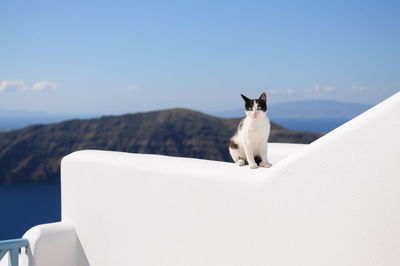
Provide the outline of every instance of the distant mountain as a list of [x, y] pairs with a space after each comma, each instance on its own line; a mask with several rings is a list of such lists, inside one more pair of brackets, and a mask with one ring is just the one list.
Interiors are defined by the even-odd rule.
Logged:
[[306, 101], [292, 102], [276, 104], [272, 105], [269, 113], [271, 117], [300, 118], [352, 118], [357, 116], [362, 113], [371, 108], [371, 106], [365, 104], [353, 103], [347, 103], [335, 101], [325, 100], [308, 100]]
[[0, 109], [0, 118], [3, 117], [36, 117], [48, 115], [44, 112], [40, 111], [32, 111], [16, 110], [12, 110], [1, 108]]
[[[277, 118], [353, 118], [371, 108], [369, 105], [356, 103], [348, 103], [326, 100], [307, 100], [305, 101], [289, 102], [269, 105], [268, 108], [269, 117], [272, 119]], [[212, 114], [220, 117], [229, 118], [243, 116], [244, 112], [242, 107], [241, 108], [214, 113]]]
[[81, 115], [73, 114], [50, 114], [45, 112], [39, 111], [34, 111], [12, 110], [0, 108], [0, 131], [6, 131], [20, 129], [29, 125], [36, 124], [47, 124], [52, 123], [59, 122], [75, 118], [79, 116], [81, 118], [90, 118], [95, 116], [91, 115], [79, 114]]
[[[35, 125], [19, 130], [0, 133], [0, 183], [33, 182], [54, 182], [59, 181], [59, 167], [61, 158], [74, 151], [85, 149], [97, 149], [130, 152], [159, 154], [227, 161], [231, 161], [227, 147], [229, 139], [235, 131], [240, 119], [223, 119], [184, 109], [170, 109], [170, 110], [102, 117], [94, 119], [82, 120], [72, 120], [54, 124], [44, 125]], [[284, 128], [272, 123], [270, 142], [309, 143], [320, 137], [320, 134], [288, 131]]]

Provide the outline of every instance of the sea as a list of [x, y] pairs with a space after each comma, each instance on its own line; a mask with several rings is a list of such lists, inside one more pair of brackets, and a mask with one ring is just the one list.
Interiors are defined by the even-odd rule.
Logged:
[[[21, 238], [24, 233], [30, 228], [36, 225], [46, 223], [60, 221], [61, 215], [61, 195], [59, 182], [51, 184], [0, 184], [0, 240], [17, 238]], [[337, 127], [349, 120], [344, 118], [320, 119], [302, 119], [283, 118], [271, 120], [287, 128], [292, 130], [323, 133], [327, 133]], [[2, 124], [3, 128], [12, 129], [17, 129], [15, 125], [8, 125]], [[21, 126], [19, 123], [17, 127]]]
[[61, 200], [60, 183], [52, 183], [50, 184], [0, 184], [0, 240], [19, 238], [30, 228], [36, 225], [46, 223], [60, 221], [61, 217]]

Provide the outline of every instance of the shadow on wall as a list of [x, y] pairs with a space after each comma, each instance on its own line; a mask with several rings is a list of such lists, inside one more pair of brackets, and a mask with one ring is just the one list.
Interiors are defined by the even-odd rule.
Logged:
[[43, 265], [72, 266], [91, 266], [78, 236], [73, 225], [65, 222], [58, 222], [56, 223], [52, 223], [35, 226], [28, 231], [23, 237], [24, 238], [29, 239], [30, 245], [28, 256], [29, 263], [21, 264], [30, 266]]
[[80, 240], [78, 236], [77, 237], [77, 266], [90, 266], [88, 259], [82, 245]]

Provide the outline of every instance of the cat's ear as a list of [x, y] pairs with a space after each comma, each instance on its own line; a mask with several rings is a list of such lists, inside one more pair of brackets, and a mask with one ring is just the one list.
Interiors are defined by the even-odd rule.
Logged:
[[241, 95], [241, 96], [245, 102], [247, 102], [251, 101], [249, 98], [242, 94]]
[[267, 97], [265, 92], [263, 92], [259, 98], [259, 100], [266, 101], [266, 99]]

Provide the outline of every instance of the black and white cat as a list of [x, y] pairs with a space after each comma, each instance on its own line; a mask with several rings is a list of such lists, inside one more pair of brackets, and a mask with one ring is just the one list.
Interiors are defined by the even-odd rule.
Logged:
[[272, 165], [267, 158], [267, 147], [270, 130], [270, 122], [266, 114], [267, 110], [266, 101], [267, 96], [266, 96], [265, 92], [257, 99], [250, 99], [243, 95], [241, 95], [245, 102], [245, 107], [246, 117], [241, 121], [235, 134], [230, 140], [229, 149], [231, 156], [235, 163], [241, 166], [248, 164], [253, 169], [259, 167], [271, 167]]

